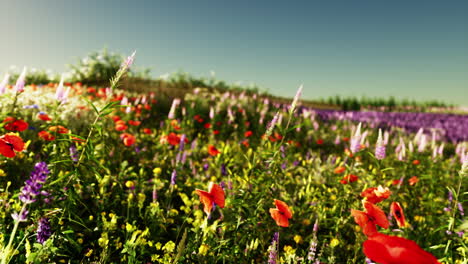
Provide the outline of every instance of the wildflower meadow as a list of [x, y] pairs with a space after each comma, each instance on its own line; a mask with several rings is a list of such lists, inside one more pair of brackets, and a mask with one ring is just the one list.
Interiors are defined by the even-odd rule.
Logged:
[[58, 80], [44, 85], [29, 84], [26, 67], [18, 76], [1, 76], [0, 90], [0, 263], [358, 263], [468, 263], [468, 222], [465, 216], [468, 203], [468, 115], [456, 114], [324, 110], [302, 105], [300, 86], [291, 100], [281, 102], [256, 92], [219, 90], [198, 86], [176, 97], [153, 91], [124, 90], [120, 85], [126, 80], [138, 54], [133, 54], [117, 64], [110, 80], [100, 86], [83, 84], [79, 78]]

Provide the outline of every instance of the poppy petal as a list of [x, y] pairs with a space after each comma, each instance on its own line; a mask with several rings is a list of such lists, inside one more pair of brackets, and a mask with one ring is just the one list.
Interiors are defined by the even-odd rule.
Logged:
[[202, 202], [204, 206], [204, 212], [208, 214], [210, 214], [211, 211], [213, 206], [213, 200], [211, 197], [210, 193], [207, 192], [202, 190], [196, 189], [196, 192], [200, 197], [201, 204]]
[[368, 236], [375, 235], [373, 234], [377, 233], [377, 229], [375, 223], [369, 219], [368, 215], [364, 212], [357, 210], [351, 209], [351, 213], [354, 218], [356, 223], [360, 226], [364, 234]]
[[384, 211], [374, 204], [366, 201], [363, 202], [367, 215], [371, 218], [374, 223], [382, 227], [383, 228], [387, 228], [389, 227], [389, 223]]
[[217, 204], [220, 208], [224, 208], [225, 204], [225, 195], [224, 191], [218, 184], [212, 183], [210, 184], [209, 193], [215, 204]]
[[403, 210], [401, 206], [398, 202], [392, 202], [391, 207], [391, 213], [395, 218], [399, 227], [401, 228], [406, 226], [406, 222], [405, 217]]
[[12, 147], [7, 144], [8, 143], [3, 140], [4, 139], [0, 139], [0, 154], [1, 154], [6, 157], [11, 158], [15, 156], [16, 155]]
[[289, 222], [287, 217], [283, 214], [278, 209], [274, 208], [270, 208], [269, 212], [270, 212], [271, 217], [275, 220], [277, 225], [283, 227], [287, 227], [289, 226]]
[[276, 199], [274, 200], [275, 204], [275, 205], [280, 212], [282, 212], [287, 219], [291, 219], [293, 214], [289, 207], [285, 202]]

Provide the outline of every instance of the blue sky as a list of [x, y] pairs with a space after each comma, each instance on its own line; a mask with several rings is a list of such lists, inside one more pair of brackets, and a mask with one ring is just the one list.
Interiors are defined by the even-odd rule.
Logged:
[[136, 65], [151, 67], [154, 76], [181, 70], [197, 76], [209, 77], [211, 69], [216, 72], [216, 78], [231, 83], [241, 81], [245, 84], [254, 83], [274, 94], [292, 97], [300, 84], [304, 84], [304, 98], [311, 99], [336, 95], [361, 97], [390, 96], [420, 100], [435, 99], [468, 106], [468, 8], [468, 1], [242, 1], [142, 1], [2, 0], [0, 20], [0, 72], [5, 72], [12, 65], [51, 69], [58, 72], [66, 70], [65, 64], [72, 63], [89, 52], [107, 47], [112, 51], [128, 54], [137, 49]]

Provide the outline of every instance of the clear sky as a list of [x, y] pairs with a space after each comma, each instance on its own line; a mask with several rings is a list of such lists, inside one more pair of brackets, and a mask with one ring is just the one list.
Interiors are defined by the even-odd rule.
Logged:
[[251, 0], [221, 1], [193, 1], [47, 0], [0, 0], [0, 72], [5, 72], [12, 65], [51, 69], [58, 72], [66, 70], [65, 64], [75, 62], [89, 52], [107, 47], [112, 51], [128, 54], [137, 49], [136, 65], [150, 67], [154, 76], [181, 70], [197, 76], [209, 77], [211, 69], [216, 72], [216, 78], [231, 83], [241, 80], [243, 84], [254, 83], [274, 94], [292, 97], [300, 83], [304, 84], [303, 97], [309, 99], [338, 95], [349, 96], [392, 96], [421, 100], [435, 99], [468, 106], [468, 1], [443, 1], [439, 0], [411, 1], [348, 0], [342, 1], [255, 1]]

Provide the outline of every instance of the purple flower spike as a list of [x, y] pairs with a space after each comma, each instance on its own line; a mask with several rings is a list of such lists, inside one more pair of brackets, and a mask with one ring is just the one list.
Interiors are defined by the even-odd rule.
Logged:
[[174, 169], [171, 175], [171, 185], [175, 185], [176, 184], [176, 180], [177, 174], [176, 170]]
[[28, 204], [35, 202], [35, 196], [40, 195], [40, 189], [45, 182], [46, 178], [50, 172], [46, 163], [44, 162], [40, 162], [35, 165], [34, 169], [31, 173], [30, 177], [25, 183], [25, 185], [21, 191], [19, 198], [23, 203]]
[[17, 80], [15, 87], [15, 89], [17, 93], [21, 93], [24, 92], [25, 81], [26, 75], [26, 67], [24, 67], [22, 72]]
[[359, 152], [360, 148], [361, 140], [361, 123], [359, 123], [355, 133], [351, 138], [350, 143], [350, 151], [353, 153], [355, 153]]
[[278, 255], [277, 249], [279, 241], [279, 232], [275, 232], [274, 237], [273, 235], [272, 243], [269, 248], [268, 250], [269, 252], [268, 264], [276, 264]]
[[29, 212], [28, 210], [24, 209], [19, 213], [15, 212], [11, 215], [14, 220], [19, 222], [23, 222], [27, 220], [27, 216]]
[[41, 218], [39, 221], [37, 231], [37, 241], [42, 244], [43, 244], [49, 239], [52, 234], [50, 224], [48, 219], [46, 218]]
[[0, 84], [0, 95], [5, 93], [6, 92], [6, 88], [8, 84], [10, 76], [9, 74], [6, 74], [3, 80]]
[[379, 160], [381, 160], [385, 158], [386, 156], [386, 147], [382, 138], [382, 133], [380, 129], [379, 128], [379, 133], [376, 145], [375, 152], [375, 157]]

